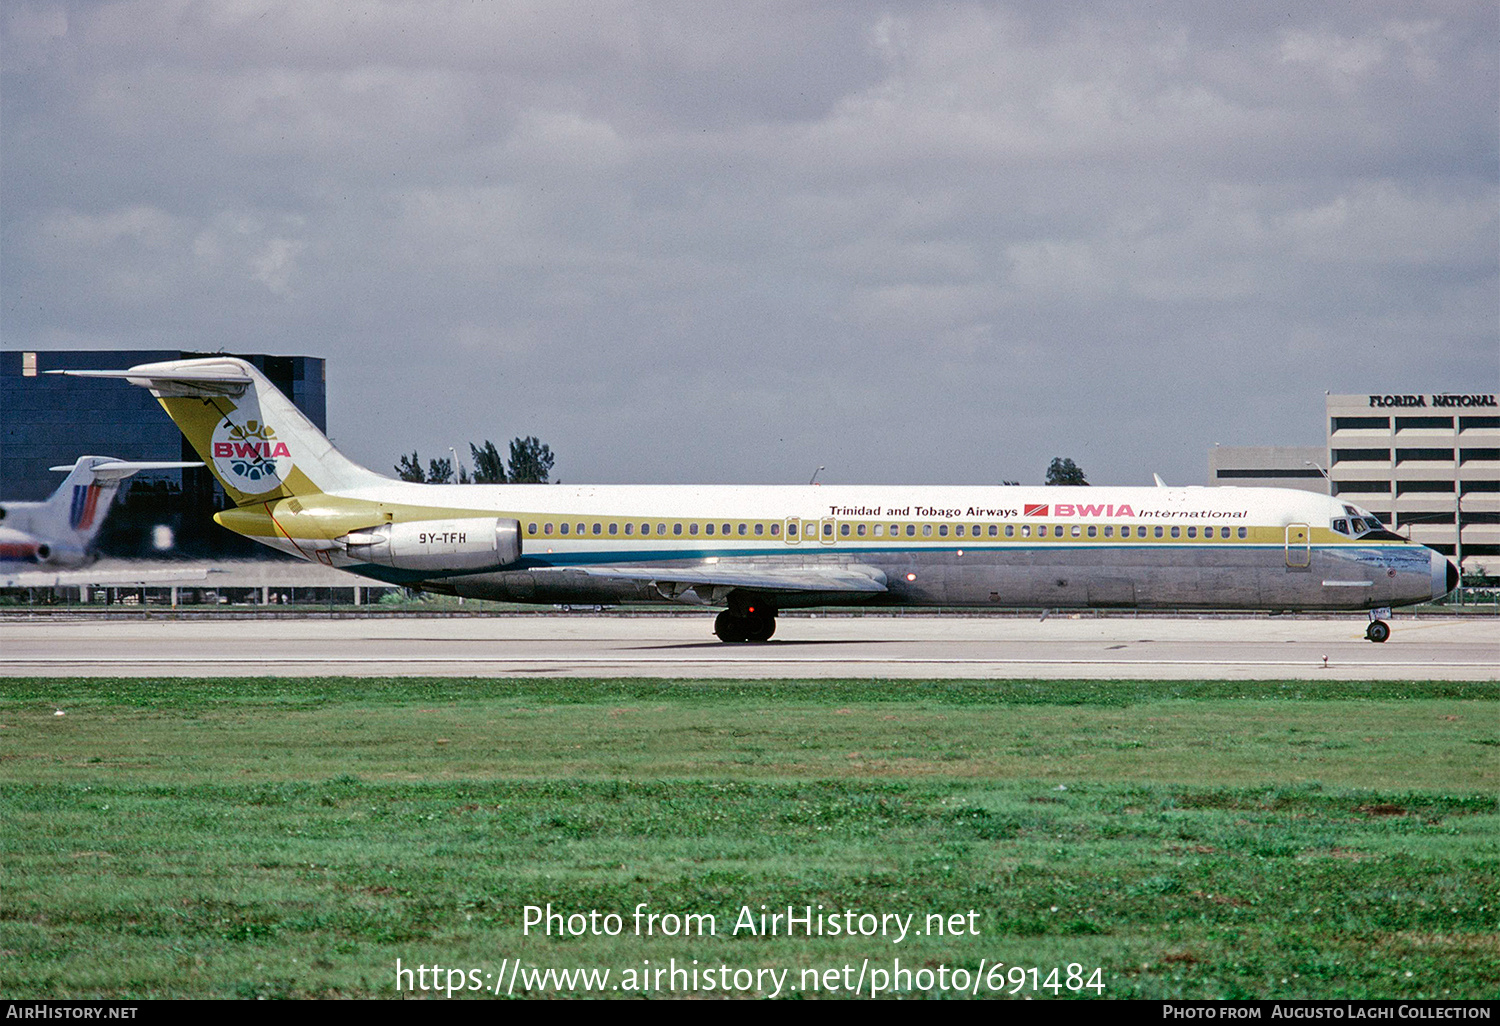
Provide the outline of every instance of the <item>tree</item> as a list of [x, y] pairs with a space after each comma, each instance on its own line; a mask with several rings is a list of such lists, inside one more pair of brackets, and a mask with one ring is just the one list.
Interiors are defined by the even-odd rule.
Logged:
[[453, 476], [452, 461], [447, 458], [438, 458], [430, 461], [427, 477], [427, 483], [449, 483]]
[[534, 437], [512, 439], [510, 445], [509, 478], [511, 483], [548, 483], [554, 462], [554, 457], [549, 448]]
[[1084, 486], [1088, 485], [1083, 471], [1074, 462], [1071, 458], [1054, 457], [1047, 470], [1045, 484], [1050, 485], [1077, 485]]
[[473, 482], [478, 483], [504, 483], [508, 480], [503, 459], [492, 441], [486, 440], [482, 449], [470, 442], [471, 456], [474, 466]]
[[402, 455], [395, 469], [401, 480], [416, 483], [423, 483], [426, 479], [417, 451], [413, 451], [410, 456]]

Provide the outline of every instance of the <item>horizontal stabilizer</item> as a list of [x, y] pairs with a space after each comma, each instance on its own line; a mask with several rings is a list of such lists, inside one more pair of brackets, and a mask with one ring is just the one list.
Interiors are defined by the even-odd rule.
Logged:
[[229, 361], [196, 360], [191, 362], [195, 366], [181, 366], [187, 361], [173, 361], [139, 365], [128, 370], [52, 370], [43, 373], [69, 376], [125, 379], [134, 385], [147, 388], [159, 396], [241, 396], [254, 381], [237, 363]]
[[[202, 462], [105, 460], [86, 468], [95, 479], [106, 480], [122, 479], [143, 471], [192, 468], [205, 466]], [[78, 464], [49, 467], [54, 472], [73, 471]]]

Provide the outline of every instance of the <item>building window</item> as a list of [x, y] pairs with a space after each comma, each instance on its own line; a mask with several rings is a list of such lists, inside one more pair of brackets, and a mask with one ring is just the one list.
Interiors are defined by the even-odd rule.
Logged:
[[1419, 416], [1403, 417], [1399, 415], [1396, 419], [1396, 432], [1415, 430], [1452, 430], [1454, 426], [1453, 417]]
[[1465, 416], [1459, 418], [1460, 430], [1463, 431], [1485, 429], [1500, 429], [1500, 416]]
[[1452, 463], [1454, 459], [1454, 450], [1449, 448], [1424, 447], [1426, 448], [1397, 448], [1396, 453], [1396, 464], [1415, 461]]
[[1390, 417], [1333, 417], [1332, 422], [1332, 431], [1349, 430], [1388, 430], [1390, 426]]

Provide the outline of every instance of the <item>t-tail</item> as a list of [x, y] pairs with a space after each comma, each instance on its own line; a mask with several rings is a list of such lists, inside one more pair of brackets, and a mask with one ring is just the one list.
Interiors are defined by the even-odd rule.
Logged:
[[250, 363], [230, 356], [141, 364], [124, 371], [49, 371], [74, 376], [123, 378], [152, 392], [238, 507], [377, 484], [387, 480], [345, 458], [319, 429], [273, 384]]
[[198, 463], [126, 461], [107, 456], [84, 455], [73, 464], [48, 468], [55, 472], [68, 471], [68, 476], [48, 499], [38, 502], [11, 502], [0, 505], [0, 522], [9, 533], [24, 537], [7, 541], [0, 556], [6, 559], [24, 559], [46, 564], [75, 565], [88, 560], [90, 546], [103, 524], [124, 480], [141, 471], [202, 466]]

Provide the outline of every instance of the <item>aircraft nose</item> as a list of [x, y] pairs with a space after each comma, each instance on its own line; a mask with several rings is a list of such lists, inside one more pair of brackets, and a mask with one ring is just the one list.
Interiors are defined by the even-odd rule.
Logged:
[[1432, 579], [1432, 597], [1434, 601], [1440, 600], [1454, 590], [1459, 585], [1460, 573], [1455, 564], [1434, 550], [1431, 555]]

